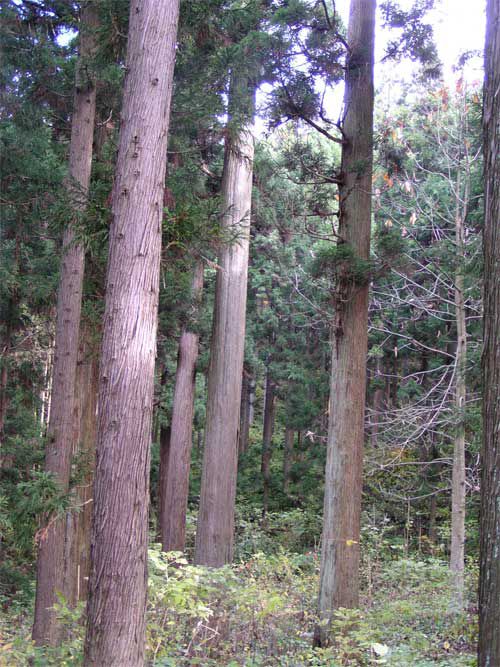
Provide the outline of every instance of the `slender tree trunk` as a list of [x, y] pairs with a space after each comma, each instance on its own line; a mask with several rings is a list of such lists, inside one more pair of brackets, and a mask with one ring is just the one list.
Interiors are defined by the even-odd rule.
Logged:
[[[74, 399], [84, 267], [84, 248], [76, 239], [74, 225], [68, 225], [63, 236], [63, 255], [59, 282], [50, 420], [48, 426], [45, 469], [54, 475], [62, 492], [67, 494], [69, 486], [74, 429]], [[68, 188], [75, 216], [85, 208], [91, 170], [92, 150], [96, 95], [94, 82], [89, 75], [90, 69], [86, 61], [92, 56], [95, 49], [96, 10], [92, 3], [85, 3], [81, 18], [80, 57], [76, 78], [70, 147]], [[61, 638], [61, 629], [52, 608], [57, 599], [56, 591], [60, 591], [68, 599], [68, 567], [65, 522], [62, 518], [51, 517], [50, 523], [40, 535], [37, 565], [37, 580], [33, 639], [37, 645], [57, 645]]]
[[171, 440], [171, 427], [162, 425], [161, 424], [159, 437], [160, 449], [159, 475], [158, 486], [158, 540], [162, 542], [162, 527], [166, 521], [165, 515], [169, 510], [166, 501], [167, 478], [169, 467]]
[[452, 606], [458, 612], [463, 609], [464, 601], [464, 561], [465, 539], [465, 508], [466, 498], [465, 441], [466, 357], [467, 353], [464, 287], [464, 244], [465, 240], [464, 225], [464, 218], [468, 203], [468, 178], [466, 174], [465, 191], [461, 196], [462, 184], [462, 177], [459, 164], [456, 187], [455, 239], [456, 253], [455, 288], [455, 310], [457, 333], [455, 380], [455, 405], [457, 420], [454, 442], [454, 450], [452, 476], [452, 515], [450, 565], [453, 583]]
[[[328, 626], [333, 610], [340, 607], [356, 607], [359, 602], [359, 551], [363, 454], [369, 280], [354, 285], [347, 275], [340, 277], [336, 301], [336, 313], [332, 336], [332, 350], [329, 429], [328, 434], [319, 600], [320, 619], [327, 624], [316, 627], [315, 642], [319, 646], [328, 640]], [[362, 260], [368, 260], [370, 247], [373, 119], [373, 56], [376, 0], [351, 0], [348, 34], [349, 52], [346, 75], [344, 136], [345, 140], [342, 151], [342, 170], [344, 181], [341, 187], [339, 233], [342, 241], [352, 248], [354, 255]]]
[[140, 667], [144, 664], [150, 450], [152, 419], [162, 221], [169, 113], [172, 88], [179, 0], [131, 0], [125, 83], [116, 172], [112, 198], [113, 218], [110, 235], [103, 336], [101, 358], [91, 563], [84, 661], [85, 667]]
[[[161, 542], [164, 551], [185, 551], [185, 535], [192, 442], [195, 389], [195, 369], [198, 356], [198, 334], [188, 324], [182, 332], [179, 345], [172, 414], [169, 458], [166, 474], [160, 471], [160, 479], [164, 479], [164, 486], [160, 493], [164, 506], [161, 512]], [[195, 268], [192, 286], [193, 314], [196, 319], [202, 294], [204, 269], [203, 263], [199, 262]]]
[[46, 427], [50, 418], [51, 393], [53, 369], [53, 338], [51, 335], [49, 347], [46, 352], [46, 357], [44, 367], [44, 378], [41, 394], [40, 435], [43, 436], [46, 431]]
[[243, 370], [241, 400], [240, 415], [240, 425], [238, 439], [238, 452], [240, 456], [244, 454], [248, 450], [250, 422], [250, 378], [248, 373], [245, 369]]
[[[245, 332], [248, 263], [254, 143], [249, 127], [228, 132], [226, 141], [222, 195], [224, 210], [223, 227], [235, 236], [234, 242], [223, 247], [219, 259], [221, 269], [217, 272], [216, 289], [209, 375], [203, 468], [195, 553], [195, 563], [218, 567], [232, 561], [234, 533], [234, 510], [236, 490], [238, 439]], [[233, 81], [233, 92], [236, 86], [247, 89], [247, 81]]]
[[437, 495], [435, 492], [430, 499], [429, 515], [428, 526], [428, 536], [429, 540], [432, 544], [436, 544], [437, 538], [436, 524], [437, 508]]
[[254, 423], [255, 415], [255, 402], [256, 380], [252, 375], [249, 379], [249, 390], [248, 388], [249, 394], [248, 403], [249, 407], [248, 408], [249, 412], [248, 416], [249, 426], [250, 426]]
[[376, 386], [373, 397], [372, 412], [370, 435], [372, 447], [376, 448], [378, 443], [379, 425], [380, 417], [383, 410], [384, 398], [384, 388], [381, 382], [381, 359], [377, 357], [375, 377]]
[[270, 472], [270, 466], [272, 454], [272, 440], [274, 431], [275, 419], [275, 401], [276, 397], [274, 380], [270, 377], [269, 367], [267, 368], [266, 379], [263, 431], [261, 466], [261, 472], [263, 480], [263, 510], [262, 517], [264, 522], [268, 511], [269, 503], [270, 481], [271, 477]]
[[487, 22], [485, 56], [485, 92], [483, 118], [485, 197], [484, 256], [484, 328], [483, 377], [484, 396], [483, 401], [483, 439], [481, 495], [481, 538], [480, 561], [479, 616], [479, 667], [495, 667], [500, 664], [500, 93], [500, 0], [487, 0]]
[[93, 482], [95, 465], [95, 450], [97, 423], [98, 375], [99, 365], [98, 353], [90, 325], [82, 323], [80, 333], [80, 350], [76, 381], [76, 398], [75, 421], [77, 430], [74, 441], [78, 446], [76, 453], [82, 469], [75, 495], [75, 501], [78, 511], [68, 512], [66, 520], [67, 533], [66, 542], [70, 551], [70, 566], [67, 573], [68, 577], [67, 589], [69, 593], [69, 600], [72, 605], [87, 599], [88, 583], [90, 572], [90, 539], [91, 535]]
[[[0, 448], [3, 444], [5, 423], [8, 406], [8, 370], [11, 341], [12, 326], [10, 320], [6, 324], [6, 331], [4, 337], [0, 360]], [[0, 468], [2, 459], [0, 455]]]
[[285, 493], [289, 493], [290, 487], [290, 474], [293, 463], [294, 443], [294, 430], [286, 426], [285, 433], [284, 453], [283, 466], [283, 474], [284, 484], [283, 489]]

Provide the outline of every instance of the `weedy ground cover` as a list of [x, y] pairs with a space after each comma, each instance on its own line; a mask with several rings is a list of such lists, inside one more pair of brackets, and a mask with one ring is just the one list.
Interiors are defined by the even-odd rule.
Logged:
[[[366, 538], [363, 551], [363, 596], [360, 610], [338, 610], [331, 627], [333, 646], [325, 649], [312, 649], [312, 637], [315, 624], [319, 566], [318, 550], [291, 552], [278, 545], [272, 554], [256, 550], [262, 542], [269, 546], [269, 536], [256, 531], [251, 551], [247, 526], [242, 532], [238, 550], [245, 557], [233, 565], [216, 570], [190, 565], [182, 553], [161, 553], [158, 544], [150, 549], [148, 622], [147, 631], [148, 664], [156, 667], [225, 666], [263, 667], [275, 665], [280, 667], [321, 666], [329, 667], [385, 665], [392, 667], [474, 667], [477, 626], [476, 610], [472, 604], [459, 616], [452, 610], [448, 569], [445, 562], [432, 556], [410, 555], [391, 548], [383, 536]], [[0, 666], [31, 665], [35, 667], [77, 665], [82, 663], [83, 627], [81, 621], [83, 606], [75, 610], [68, 609], [62, 599], [56, 608], [67, 630], [67, 642], [58, 649], [35, 649], [30, 640], [31, 610], [24, 599], [6, 602], [0, 617]], [[468, 570], [469, 599], [474, 600], [477, 572], [472, 564]], [[274, 517], [270, 524], [275, 536], [280, 533], [280, 522], [290, 528], [290, 516]], [[282, 531], [284, 545], [300, 546], [290, 531]], [[299, 533], [303, 534], [304, 523], [299, 523]]]

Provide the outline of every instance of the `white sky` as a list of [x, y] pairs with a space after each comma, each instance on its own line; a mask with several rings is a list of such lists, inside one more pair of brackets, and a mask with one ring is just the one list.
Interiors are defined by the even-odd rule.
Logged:
[[[478, 50], [482, 52], [484, 45], [485, 23], [485, 10], [486, 0], [435, 0], [436, 7], [429, 15], [428, 21], [433, 25], [435, 37], [440, 58], [443, 63], [445, 79], [449, 81], [452, 74], [451, 69], [462, 52], [472, 50]], [[347, 26], [350, 0], [336, 0], [336, 7], [343, 17]], [[383, 52], [384, 38], [382, 31], [377, 30], [377, 51], [380, 57]], [[476, 61], [475, 76], [481, 79], [480, 62]], [[400, 0], [400, 4], [404, 7], [411, 4], [411, 0]]]
[[[426, 19], [433, 27], [438, 54], [443, 66], [443, 78], [448, 85], [453, 86], [460, 76], [453, 68], [461, 54], [468, 51], [479, 51], [480, 55], [468, 63], [464, 72], [465, 77], [469, 82], [482, 81], [482, 53], [484, 46], [486, 0], [435, 0], [435, 8]], [[375, 65], [375, 86], [390, 107], [390, 99], [397, 99], [400, 81], [411, 81], [418, 66], [408, 61], [402, 61], [396, 65], [392, 62]], [[333, 119], [340, 117], [343, 100], [343, 84], [328, 92], [325, 100], [329, 116]], [[384, 54], [384, 49], [387, 39], [396, 37], [397, 31], [390, 33], [380, 28], [380, 12], [378, 12], [378, 26], [376, 32], [376, 62], [381, 60]], [[342, 16], [347, 26], [350, 0], [336, 0], [336, 8]], [[256, 124], [257, 133], [261, 134], [264, 129], [262, 121], [257, 117]], [[414, 0], [398, 0], [402, 8], [410, 6]], [[327, 0], [327, 6], [332, 6]]]

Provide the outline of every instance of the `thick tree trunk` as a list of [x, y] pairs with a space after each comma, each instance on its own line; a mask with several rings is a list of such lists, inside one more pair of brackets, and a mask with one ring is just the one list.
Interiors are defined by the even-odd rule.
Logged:
[[[165, 484], [160, 493], [163, 505], [161, 512], [162, 521], [160, 525], [162, 547], [163, 551], [185, 551], [185, 539], [186, 517], [188, 499], [192, 441], [195, 389], [195, 369], [198, 356], [198, 335], [188, 324], [182, 332], [179, 345], [171, 424], [170, 451], [166, 475], [160, 470], [160, 478]], [[192, 286], [193, 313], [195, 320], [198, 313], [203, 287], [204, 264], [200, 261], [195, 268]]]
[[283, 468], [283, 490], [285, 493], [289, 493], [290, 487], [290, 474], [293, 463], [294, 447], [294, 430], [286, 426], [285, 433]]
[[[84, 269], [84, 248], [76, 239], [74, 227], [68, 224], [63, 237], [63, 255], [59, 281], [50, 418], [47, 435], [45, 469], [54, 475], [62, 492], [68, 493], [71, 468], [71, 459], [74, 448], [74, 397], [79, 338], [79, 330]], [[80, 58], [76, 78], [70, 147], [68, 188], [75, 215], [85, 208], [91, 170], [92, 150], [96, 95], [94, 82], [89, 76], [90, 69], [86, 61], [95, 51], [95, 38], [96, 10], [90, 2], [83, 6], [81, 19]], [[61, 638], [61, 631], [52, 607], [57, 600], [56, 592], [60, 591], [68, 599], [70, 594], [66, 588], [68, 580], [68, 550], [65, 541], [65, 521], [61, 518], [51, 517], [49, 525], [42, 531], [39, 543], [37, 566], [37, 580], [33, 639], [37, 645], [57, 645]]]
[[[328, 626], [333, 610], [340, 607], [356, 607], [359, 602], [359, 554], [366, 373], [368, 297], [368, 278], [354, 285], [348, 275], [340, 277], [336, 299], [336, 312], [332, 335], [332, 352], [330, 398], [330, 414], [327, 449], [319, 602], [320, 618], [327, 624], [316, 627], [315, 644], [324, 644], [328, 637]], [[376, 0], [351, 0], [348, 39], [350, 50], [347, 63], [345, 97], [344, 143], [342, 153], [342, 171], [344, 180], [341, 188], [339, 234], [343, 242], [351, 248], [356, 258], [368, 260], [370, 246], [373, 124], [373, 55]]]
[[112, 198], [113, 218], [110, 235], [103, 337], [101, 357], [99, 403], [91, 558], [92, 564], [89, 592], [84, 664], [88, 667], [140, 667], [144, 664], [150, 450], [152, 419], [162, 221], [169, 113], [172, 88], [179, 0], [131, 0], [124, 94], [116, 172]]
[[[254, 143], [250, 129], [244, 128], [227, 132], [222, 193], [224, 210], [222, 226], [235, 237], [234, 242], [223, 247], [219, 259], [220, 269], [217, 273], [216, 289], [209, 375], [203, 468], [195, 554], [195, 563], [218, 567], [232, 561], [233, 553], [234, 525], [234, 510], [236, 490], [238, 439], [244, 347], [251, 201]], [[247, 83], [240, 80], [239, 85], [246, 89]]]
[[269, 503], [270, 481], [271, 477], [270, 472], [270, 466], [272, 454], [272, 440], [274, 431], [275, 419], [275, 403], [276, 397], [274, 380], [270, 377], [269, 367], [267, 368], [263, 428], [262, 454], [261, 461], [261, 472], [263, 480], [263, 510], [262, 517], [264, 522], [268, 511]]
[[450, 565], [453, 586], [452, 603], [453, 609], [459, 612], [463, 609], [464, 601], [465, 507], [466, 502], [465, 437], [466, 363], [467, 348], [466, 335], [466, 320], [464, 290], [464, 244], [465, 240], [464, 223], [465, 214], [468, 204], [468, 178], [466, 174], [465, 193], [461, 194], [461, 185], [462, 177], [459, 165], [456, 186], [455, 244], [456, 248], [455, 295], [455, 312], [457, 331], [457, 340], [455, 362], [455, 405], [457, 420], [454, 442], [454, 450], [452, 476], [452, 512]]
[[500, 0], [487, 0], [487, 23], [485, 57], [485, 93], [483, 119], [484, 145], [485, 207], [484, 245], [484, 336], [483, 369], [484, 374], [482, 475], [481, 488], [481, 532], [479, 610], [479, 667], [495, 667], [500, 664], [500, 93]]

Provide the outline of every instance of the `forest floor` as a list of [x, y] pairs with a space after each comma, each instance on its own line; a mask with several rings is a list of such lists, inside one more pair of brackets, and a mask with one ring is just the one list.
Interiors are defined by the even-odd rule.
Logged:
[[[363, 590], [361, 610], [339, 610], [333, 624], [334, 647], [326, 649], [312, 649], [312, 634], [316, 619], [315, 607], [318, 587], [319, 557], [317, 549], [295, 554], [278, 546], [274, 553], [254, 552], [233, 566], [212, 570], [189, 565], [181, 554], [163, 554], [155, 544], [150, 551], [150, 585], [148, 619], [148, 665], [159, 667], [217, 666], [236, 667], [256, 667], [276, 665], [285, 667], [322, 666], [330, 667], [384, 665], [395, 667], [462, 667], [475, 665], [475, 646], [477, 631], [477, 609], [471, 603], [463, 613], [454, 612], [448, 569], [444, 561], [429, 555], [405, 553], [394, 545], [364, 548], [362, 571]], [[29, 639], [32, 616], [32, 586], [30, 592], [5, 602], [0, 616], [0, 666], [80, 665], [82, 658], [83, 627], [80, 621], [82, 609], [70, 610], [62, 604], [57, 607], [68, 632], [67, 644], [53, 652], [34, 650]], [[469, 566], [467, 576], [469, 599], [474, 599], [477, 576], [475, 568]]]

